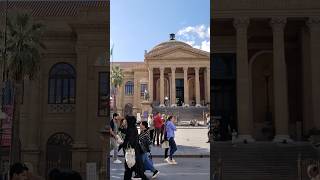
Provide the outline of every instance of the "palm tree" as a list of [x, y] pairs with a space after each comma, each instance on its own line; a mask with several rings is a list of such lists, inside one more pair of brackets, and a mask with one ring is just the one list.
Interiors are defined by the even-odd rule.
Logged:
[[122, 71], [119, 66], [114, 66], [112, 67], [111, 76], [111, 81], [112, 89], [113, 87], [115, 91], [114, 92], [113, 97], [114, 103], [113, 101], [114, 105], [113, 103], [114, 112], [117, 112], [116, 103], [116, 96], [118, 88], [122, 85], [124, 76]]
[[39, 23], [34, 23], [29, 15], [24, 13], [25, 14], [18, 14], [8, 19], [7, 46], [7, 57], [4, 64], [6, 71], [5, 73], [8, 80], [12, 81], [13, 85], [14, 103], [13, 121], [12, 132], [12, 140], [11, 163], [19, 161], [19, 148], [20, 144], [19, 135], [20, 110], [20, 106], [22, 102], [22, 85], [25, 78], [33, 79], [37, 76], [39, 69], [41, 53], [41, 49], [45, 48], [41, 41], [41, 37], [43, 33], [43, 25]]

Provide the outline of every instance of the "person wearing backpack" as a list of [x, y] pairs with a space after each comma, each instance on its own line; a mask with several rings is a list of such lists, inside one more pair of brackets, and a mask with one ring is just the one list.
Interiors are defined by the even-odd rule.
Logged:
[[[142, 154], [138, 138], [138, 131], [136, 125], [136, 118], [133, 116], [128, 116], [126, 117], [127, 123], [127, 128], [125, 138], [123, 144], [119, 147], [118, 151], [122, 148], [124, 149], [125, 155], [126, 156], [125, 167], [124, 180], [131, 180], [133, 171], [137, 172], [136, 173], [136, 177], [134, 178], [140, 178], [143, 180], [148, 180], [144, 173], [144, 168], [142, 160]], [[131, 158], [133, 152], [135, 156], [134, 160]], [[127, 162], [127, 156], [129, 156], [130, 158], [130, 162]], [[128, 164], [129, 165], [131, 166], [129, 168]]]
[[177, 151], [177, 147], [174, 139], [175, 137], [176, 126], [175, 126], [173, 121], [175, 121], [174, 117], [172, 116], [170, 116], [167, 121], [165, 126], [167, 135], [167, 139], [169, 140], [170, 153], [168, 161], [168, 164], [177, 164], [177, 163], [173, 158], [174, 153]]
[[[160, 172], [154, 168], [153, 163], [151, 158], [151, 153], [150, 146], [152, 143], [150, 139], [150, 135], [148, 127], [148, 122], [144, 121], [143, 120], [140, 124], [140, 125], [139, 144], [143, 153], [142, 155], [142, 159], [145, 169], [145, 170], [149, 170], [153, 172], [153, 174], [152, 178], [156, 178], [159, 174]], [[149, 155], [150, 153], [150, 156]]]

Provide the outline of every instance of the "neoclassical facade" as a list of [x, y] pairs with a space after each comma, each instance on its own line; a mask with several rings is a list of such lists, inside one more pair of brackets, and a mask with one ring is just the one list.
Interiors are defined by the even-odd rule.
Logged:
[[209, 105], [210, 101], [210, 68], [209, 53], [195, 48], [183, 42], [176, 40], [175, 39], [172, 33], [170, 39], [157, 45], [148, 52], [145, 52], [145, 57], [144, 62], [117, 62], [113, 63], [113, 66], [119, 66], [122, 70], [124, 74], [124, 80], [123, 84], [119, 89], [117, 96], [117, 106], [118, 112], [126, 114], [132, 110], [133, 114], [139, 113], [143, 113], [141, 107], [141, 102], [143, 102], [144, 92], [148, 92], [149, 96], [149, 101], [151, 101], [153, 107], [178, 107], [182, 106], [187, 107], [193, 106], [200, 107]]
[[[43, 42], [46, 47], [40, 62], [40, 70], [36, 79], [31, 81], [26, 79], [24, 83], [23, 102], [21, 109], [20, 122], [21, 161], [30, 165], [35, 173], [45, 177], [52, 168], [72, 169], [78, 171], [85, 179], [87, 163], [96, 163], [96, 173], [100, 172], [103, 159], [107, 157], [102, 154], [101, 136], [99, 132], [106, 124], [108, 118], [109, 67], [108, 59], [109, 45], [109, 1], [105, 0], [69, 1], [48, 1], [9, 1], [9, 16], [13, 15], [22, 10], [30, 13], [34, 21], [39, 22], [45, 25], [45, 31], [43, 37]], [[1, 20], [0, 29], [3, 30], [4, 24], [5, 1], [0, 1]], [[2, 163], [7, 159], [1, 159]]]
[[240, 140], [252, 141], [257, 140], [265, 141], [270, 140], [278, 142], [296, 140], [303, 140], [313, 128], [320, 128], [320, 49], [320, 2], [315, 0], [294, 0], [290, 1], [264, 0], [225, 0], [221, 1], [213, 0], [211, 8], [212, 14], [211, 21], [212, 31], [211, 35], [213, 43], [211, 47], [212, 57], [211, 69], [213, 69], [212, 74], [212, 99], [214, 115], [221, 119], [224, 128], [230, 126], [238, 131]]

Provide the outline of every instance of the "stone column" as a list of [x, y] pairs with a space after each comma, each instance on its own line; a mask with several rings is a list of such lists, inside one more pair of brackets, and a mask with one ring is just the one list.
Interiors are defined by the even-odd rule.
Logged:
[[210, 103], [210, 69], [208, 66], [206, 69], [206, 102], [209, 103]]
[[149, 67], [149, 89], [148, 90], [149, 94], [149, 98], [150, 102], [153, 102], [153, 67]]
[[319, 59], [320, 55], [320, 17], [310, 17], [307, 23], [310, 33], [310, 62], [311, 66], [309, 70], [311, 71], [311, 94], [312, 99], [311, 103], [312, 111], [312, 116], [313, 122], [316, 128], [320, 129], [320, 70], [319, 72], [320, 63]]
[[162, 67], [161, 67], [159, 68], [160, 72], [160, 107], [164, 107], [165, 106], [164, 103], [164, 69], [166, 68]]
[[73, 169], [77, 171], [82, 173], [84, 170], [84, 166], [80, 167], [80, 164], [84, 164], [87, 160], [87, 119], [88, 115], [87, 102], [87, 98], [88, 94], [87, 89], [83, 87], [88, 87], [88, 67], [87, 65], [88, 61], [89, 47], [82, 45], [84, 46], [77, 46], [76, 49], [77, 54], [77, 58], [76, 67], [77, 71], [82, 73], [77, 73], [76, 86], [76, 112], [75, 125], [74, 123], [75, 129], [75, 135], [73, 147], [72, 160], [72, 165]]
[[247, 37], [247, 30], [250, 20], [247, 18], [238, 18], [234, 20], [234, 26], [236, 29], [237, 37], [237, 96], [237, 112], [238, 126], [239, 136], [237, 140], [242, 142], [246, 141], [249, 142], [253, 142], [254, 140], [252, 137], [252, 122], [250, 105], [249, 90], [249, 69], [248, 60]]
[[171, 92], [171, 100], [172, 104], [171, 105], [172, 107], [176, 107], [177, 106], [176, 101], [176, 77], [175, 75], [176, 67], [171, 67], [172, 77]]
[[193, 68], [195, 69], [195, 83], [196, 89], [195, 87], [196, 91], [196, 107], [201, 107], [200, 100], [200, 85], [199, 72], [200, 68], [198, 67]]
[[288, 123], [289, 119], [288, 106], [287, 81], [287, 72], [285, 58], [285, 49], [284, 34], [284, 30], [286, 22], [286, 18], [279, 17], [277, 18], [273, 18], [270, 23], [273, 31], [273, 69], [274, 91], [275, 121], [275, 125], [276, 135], [274, 138], [274, 142], [291, 141], [288, 132]]
[[188, 67], [183, 67], [184, 73], [184, 105], [185, 107], [189, 107], [189, 93], [188, 78]]

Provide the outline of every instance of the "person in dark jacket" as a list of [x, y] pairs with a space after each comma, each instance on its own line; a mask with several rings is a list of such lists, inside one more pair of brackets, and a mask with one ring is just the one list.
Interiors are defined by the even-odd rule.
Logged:
[[140, 128], [139, 141], [141, 149], [142, 153], [143, 151], [142, 157], [143, 165], [144, 163], [145, 170], [149, 170], [153, 172], [153, 174], [152, 178], [156, 178], [159, 174], [160, 172], [154, 168], [151, 158], [149, 157], [149, 153], [151, 157], [151, 153], [150, 146], [152, 143], [150, 139], [150, 133], [148, 127], [148, 122], [146, 121], [142, 121], [140, 124]]
[[144, 168], [142, 160], [142, 152], [139, 144], [138, 135], [138, 131], [136, 125], [136, 118], [133, 116], [127, 116], [126, 118], [127, 122], [127, 126], [126, 135], [123, 143], [119, 148], [119, 149], [123, 148], [125, 152], [127, 148], [128, 147], [132, 147], [135, 151], [136, 158], [136, 162], [134, 166], [131, 168], [130, 169], [125, 161], [125, 167], [124, 180], [131, 180], [133, 171], [137, 172], [136, 173], [136, 178], [142, 178], [142, 180], [148, 180], [144, 173]]

